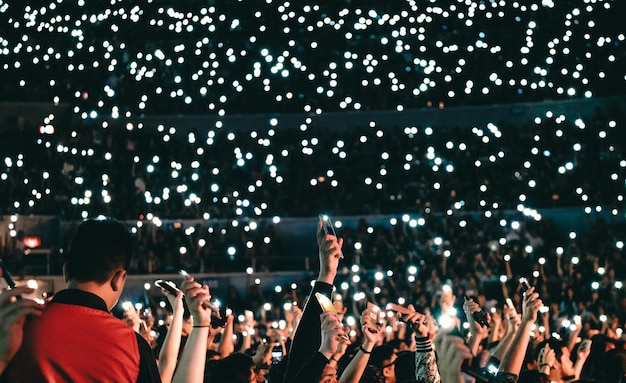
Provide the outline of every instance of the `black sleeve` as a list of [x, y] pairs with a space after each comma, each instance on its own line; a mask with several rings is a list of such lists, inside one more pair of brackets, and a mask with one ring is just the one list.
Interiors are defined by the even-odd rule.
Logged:
[[145, 339], [140, 334], [136, 333], [138, 347], [140, 358], [139, 375], [136, 383], [160, 383], [161, 381], [153, 351]]
[[285, 379], [284, 383], [318, 383], [321, 378], [325, 368], [329, 361], [320, 352], [315, 352], [311, 356], [297, 373], [290, 378], [290, 380]]
[[285, 376], [285, 382], [293, 382], [293, 378], [303, 365], [319, 348], [321, 344], [321, 325], [320, 316], [322, 309], [314, 295], [317, 291], [332, 299], [333, 285], [318, 281], [317, 280], [309, 296], [303, 311], [302, 317], [296, 331], [288, 356], [288, 361]]

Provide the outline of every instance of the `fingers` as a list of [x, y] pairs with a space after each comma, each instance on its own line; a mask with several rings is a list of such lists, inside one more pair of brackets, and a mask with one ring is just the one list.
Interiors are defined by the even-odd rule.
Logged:
[[336, 314], [332, 313], [323, 313], [320, 315], [321, 323], [321, 331], [328, 335], [330, 337], [338, 337], [343, 336], [345, 332], [343, 327], [338, 319]]
[[418, 312], [414, 312], [416, 313], [408, 314], [402, 319], [407, 323], [416, 324], [420, 325], [425, 324], [427, 319], [426, 315], [423, 314]]
[[435, 338], [436, 342], [436, 347], [439, 351], [439, 355], [441, 355], [442, 365], [450, 367], [456, 371], [460, 371], [463, 360], [472, 358], [470, 350], [464, 343], [462, 338], [455, 336], [451, 336], [445, 333], [441, 333], [441, 335], [438, 334]]
[[192, 278], [188, 278], [182, 283], [181, 287], [185, 294], [190, 298], [194, 298], [201, 294], [202, 295], [208, 295], [210, 299], [210, 291], [207, 285], [203, 285], [197, 282]]
[[3, 306], [0, 310], [0, 323], [10, 324], [19, 320], [23, 320], [26, 316], [31, 315], [37, 316], [41, 314], [44, 306], [39, 304], [32, 300], [26, 299], [22, 300], [17, 300], [10, 304]]
[[341, 238], [337, 239], [334, 235], [327, 235], [321, 240], [323, 241], [319, 244], [320, 252], [331, 255], [341, 254], [341, 248], [343, 244], [343, 239]]
[[479, 305], [475, 302], [470, 300], [466, 300], [463, 305], [464, 311], [471, 313], [482, 311]]
[[322, 229], [323, 225], [322, 221], [320, 220], [318, 220], [317, 230], [316, 235], [318, 242], [319, 245], [321, 241], [323, 241], [325, 235]]
[[4, 290], [0, 296], [0, 308], [5, 304], [15, 301], [15, 298], [20, 295], [33, 293], [35, 290], [26, 286], [18, 286], [9, 290]]

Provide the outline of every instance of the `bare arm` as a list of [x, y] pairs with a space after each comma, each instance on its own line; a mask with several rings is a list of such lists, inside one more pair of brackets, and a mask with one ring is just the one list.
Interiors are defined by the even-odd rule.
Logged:
[[506, 314], [505, 312], [508, 327], [504, 336], [501, 340], [497, 347], [496, 347], [491, 355], [499, 360], [502, 360], [506, 351], [511, 345], [514, 339], [517, 330], [520, 324], [520, 320], [517, 313], [507, 310]]
[[167, 383], [171, 382], [177, 363], [178, 353], [180, 348], [183, 320], [184, 308], [183, 301], [184, 297], [182, 291], [175, 297], [166, 296], [173, 309], [173, 316], [159, 355], [159, 361], [158, 366], [159, 374], [163, 383]]
[[470, 337], [467, 343], [472, 355], [477, 355], [480, 344], [485, 337], [486, 337], [489, 330], [489, 327], [480, 324], [475, 321], [472, 314], [476, 312], [480, 312], [482, 310], [478, 304], [471, 300], [466, 299], [463, 305], [463, 308], [467, 318], [470, 328]]
[[580, 375], [583, 367], [590, 353], [590, 347], [591, 349], [592, 340], [586, 339], [581, 342], [577, 354], [578, 358], [574, 366], [575, 374], [574, 379], [576, 380], [580, 379]]
[[367, 326], [367, 320], [364, 312], [361, 316], [361, 324], [364, 337], [364, 342], [361, 346], [339, 378], [339, 383], [358, 383], [367, 365], [372, 350], [377, 342], [379, 337], [384, 335], [380, 332], [384, 330], [378, 330]]
[[510, 347], [506, 351], [500, 363], [499, 372], [510, 373], [510, 374], [519, 375], [523, 362], [530, 337], [531, 328], [536, 319], [539, 309], [543, 304], [538, 294], [534, 292], [534, 287], [531, 287], [525, 294], [524, 298], [521, 323], [516, 332]]
[[219, 352], [222, 359], [233, 353], [234, 352], [233, 331], [234, 333], [233, 326], [233, 321], [234, 317], [232, 314], [227, 316], [226, 321], [222, 335], [222, 337], [218, 348], [218, 352]]
[[204, 301], [210, 299], [210, 294], [207, 286], [203, 286], [189, 278], [182, 283], [183, 290], [194, 322], [193, 327], [186, 344], [180, 359], [179, 364], [174, 376], [173, 382], [178, 383], [202, 383], [204, 380], [204, 373], [208, 340], [211, 335], [211, 309], [202, 304]]
[[457, 336], [451, 336], [443, 331], [439, 331], [434, 340], [437, 351], [437, 365], [441, 378], [441, 383], [464, 383], [465, 380], [461, 371], [461, 366], [464, 360], [471, 359], [472, 357], [470, 350], [464, 343], [463, 339]]

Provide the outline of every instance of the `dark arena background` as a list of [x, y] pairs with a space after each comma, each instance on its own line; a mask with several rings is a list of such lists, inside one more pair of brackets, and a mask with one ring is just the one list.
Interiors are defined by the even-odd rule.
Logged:
[[319, 267], [315, 232], [319, 214], [329, 215], [345, 245], [335, 288], [346, 307], [362, 307], [367, 302], [430, 305], [447, 285], [459, 296], [483, 296], [486, 302], [503, 301], [503, 291], [515, 292], [522, 275], [541, 291], [543, 301], [566, 314], [553, 331], [567, 333], [570, 319], [588, 309], [587, 323], [617, 320], [620, 337], [626, 318], [624, 243], [626, 239], [626, 53], [625, 0], [439, 1], [197, 1], [177, 0], [119, 1], [56, 0], [27, 2], [0, 0], [0, 255], [17, 280], [37, 286], [39, 295], [64, 288], [60, 269], [72, 235], [81, 219], [109, 216], [124, 221], [138, 240], [124, 299], [161, 321], [167, 313], [164, 297], [152, 283], [157, 279], [181, 280], [177, 270], [184, 269], [210, 285], [215, 296], [239, 315], [246, 309], [280, 327], [284, 309], [295, 301], [302, 304]]

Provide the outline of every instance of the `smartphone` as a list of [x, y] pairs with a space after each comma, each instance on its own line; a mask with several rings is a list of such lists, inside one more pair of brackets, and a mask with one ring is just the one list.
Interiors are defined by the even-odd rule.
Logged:
[[316, 298], [321, 307], [324, 312], [328, 312], [336, 314], [337, 313], [333, 304], [331, 300], [326, 296], [316, 291], [315, 296]]
[[375, 329], [380, 329], [384, 323], [381, 317], [382, 310], [376, 305], [370, 302], [367, 302], [366, 315], [366, 319], [368, 323], [370, 328]]
[[[203, 306], [207, 307], [211, 309], [211, 324], [212, 328], [224, 327], [226, 322], [226, 317], [225, 312], [226, 308], [221, 308], [217, 305], [207, 299], [203, 302]], [[189, 273], [182, 269], [179, 271], [179, 275], [186, 279], [189, 279], [193, 278]]]
[[162, 279], [155, 281], [155, 285], [163, 289], [170, 294], [174, 296], [177, 296], [179, 292], [180, 294], [180, 289], [178, 289], [174, 282], [166, 280], [160, 280]]
[[244, 314], [245, 322], [249, 324], [253, 323], [254, 321], [254, 313], [250, 310], [244, 310]]
[[334, 236], [337, 237], [336, 232], [335, 232], [333, 223], [330, 217], [326, 215], [320, 213], [319, 218], [322, 223], [322, 228], [325, 234], [327, 235], [329, 234]]
[[2, 274], [5, 281], [10, 289], [16, 288], [16, 284], [13, 279], [8, 269], [2, 260], [0, 258], [0, 269], [2, 270]]
[[511, 309], [511, 313], [515, 315], [517, 315], [517, 312], [515, 306], [513, 302], [510, 298], [506, 298], [506, 302], [507, 306]]
[[525, 292], [529, 290], [531, 286], [528, 281], [527, 278], [523, 277], [519, 277], [519, 282], [522, 288], [523, 292]]
[[[489, 327], [489, 324], [486, 313], [481, 308], [481, 311], [471, 313], [474, 320], [482, 326], [487, 327]], [[465, 300], [470, 300], [474, 301], [471, 298], [466, 295], [465, 296]]]
[[[10, 289], [16, 288], [16, 284], [11, 275], [8, 269], [2, 260], [0, 258], [0, 268], [2, 272], [3, 277], [9, 288]], [[22, 296], [17, 294], [16, 299], [21, 300]]]
[[274, 346], [273, 346], [271, 354], [272, 364], [277, 364], [282, 360], [283, 356], [283, 350], [281, 345], [276, 345]]
[[211, 327], [215, 329], [225, 327], [227, 314], [226, 316], [226, 311], [231, 309], [229, 309], [225, 307], [223, 308], [221, 307], [216, 310], [212, 310], [211, 315]]

